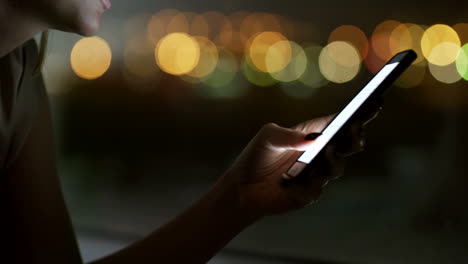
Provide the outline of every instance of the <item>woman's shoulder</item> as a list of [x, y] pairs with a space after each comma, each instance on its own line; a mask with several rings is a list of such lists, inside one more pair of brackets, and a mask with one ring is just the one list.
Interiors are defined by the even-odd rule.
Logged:
[[36, 69], [39, 57], [38, 52], [38, 47], [34, 39], [31, 39], [10, 53], [3, 63], [4, 75], [2, 78], [6, 85], [1, 86], [2, 92], [0, 96], [2, 102], [1, 107], [2, 117], [0, 121], [2, 128], [2, 136], [4, 143], [2, 148], [8, 147], [8, 149], [0, 150], [5, 156], [8, 152], [8, 157], [3, 156], [4, 165], [8, 166], [13, 161], [14, 161], [29, 133], [39, 105], [45, 96], [45, 90], [41, 74]]

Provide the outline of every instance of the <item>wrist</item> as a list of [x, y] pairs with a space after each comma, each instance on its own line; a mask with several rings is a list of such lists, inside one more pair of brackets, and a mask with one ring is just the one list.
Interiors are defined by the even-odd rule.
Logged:
[[230, 172], [228, 172], [222, 176], [218, 182], [214, 185], [210, 191], [213, 200], [218, 208], [218, 210], [234, 218], [234, 219], [238, 219], [240, 223], [244, 223], [248, 225], [252, 224], [260, 219], [264, 216], [258, 210], [254, 210], [243, 197], [242, 185], [236, 176], [230, 175]]

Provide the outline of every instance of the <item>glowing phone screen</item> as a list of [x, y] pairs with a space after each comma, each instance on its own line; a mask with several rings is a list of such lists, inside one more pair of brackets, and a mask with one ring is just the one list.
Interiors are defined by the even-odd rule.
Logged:
[[396, 62], [394, 63], [388, 64], [382, 68], [379, 72], [352, 100], [333, 120], [325, 129], [322, 133], [322, 135], [317, 138], [309, 149], [304, 152], [299, 158], [298, 161], [302, 163], [309, 164], [320, 152], [332, 138], [341, 128], [347, 121], [359, 108], [400, 63]]

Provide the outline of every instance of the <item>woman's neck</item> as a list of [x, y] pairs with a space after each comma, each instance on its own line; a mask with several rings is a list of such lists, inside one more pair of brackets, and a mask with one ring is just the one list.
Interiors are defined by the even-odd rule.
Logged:
[[23, 13], [17, 8], [10, 5], [11, 1], [0, 0], [0, 58], [6, 55], [42, 31], [46, 30], [47, 28], [37, 21], [31, 16], [29, 16]]

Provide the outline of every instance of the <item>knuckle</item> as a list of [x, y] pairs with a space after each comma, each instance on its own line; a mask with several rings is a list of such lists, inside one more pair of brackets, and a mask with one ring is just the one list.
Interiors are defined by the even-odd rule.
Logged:
[[275, 123], [271, 122], [264, 124], [261, 130], [271, 130], [276, 128], [279, 126]]

